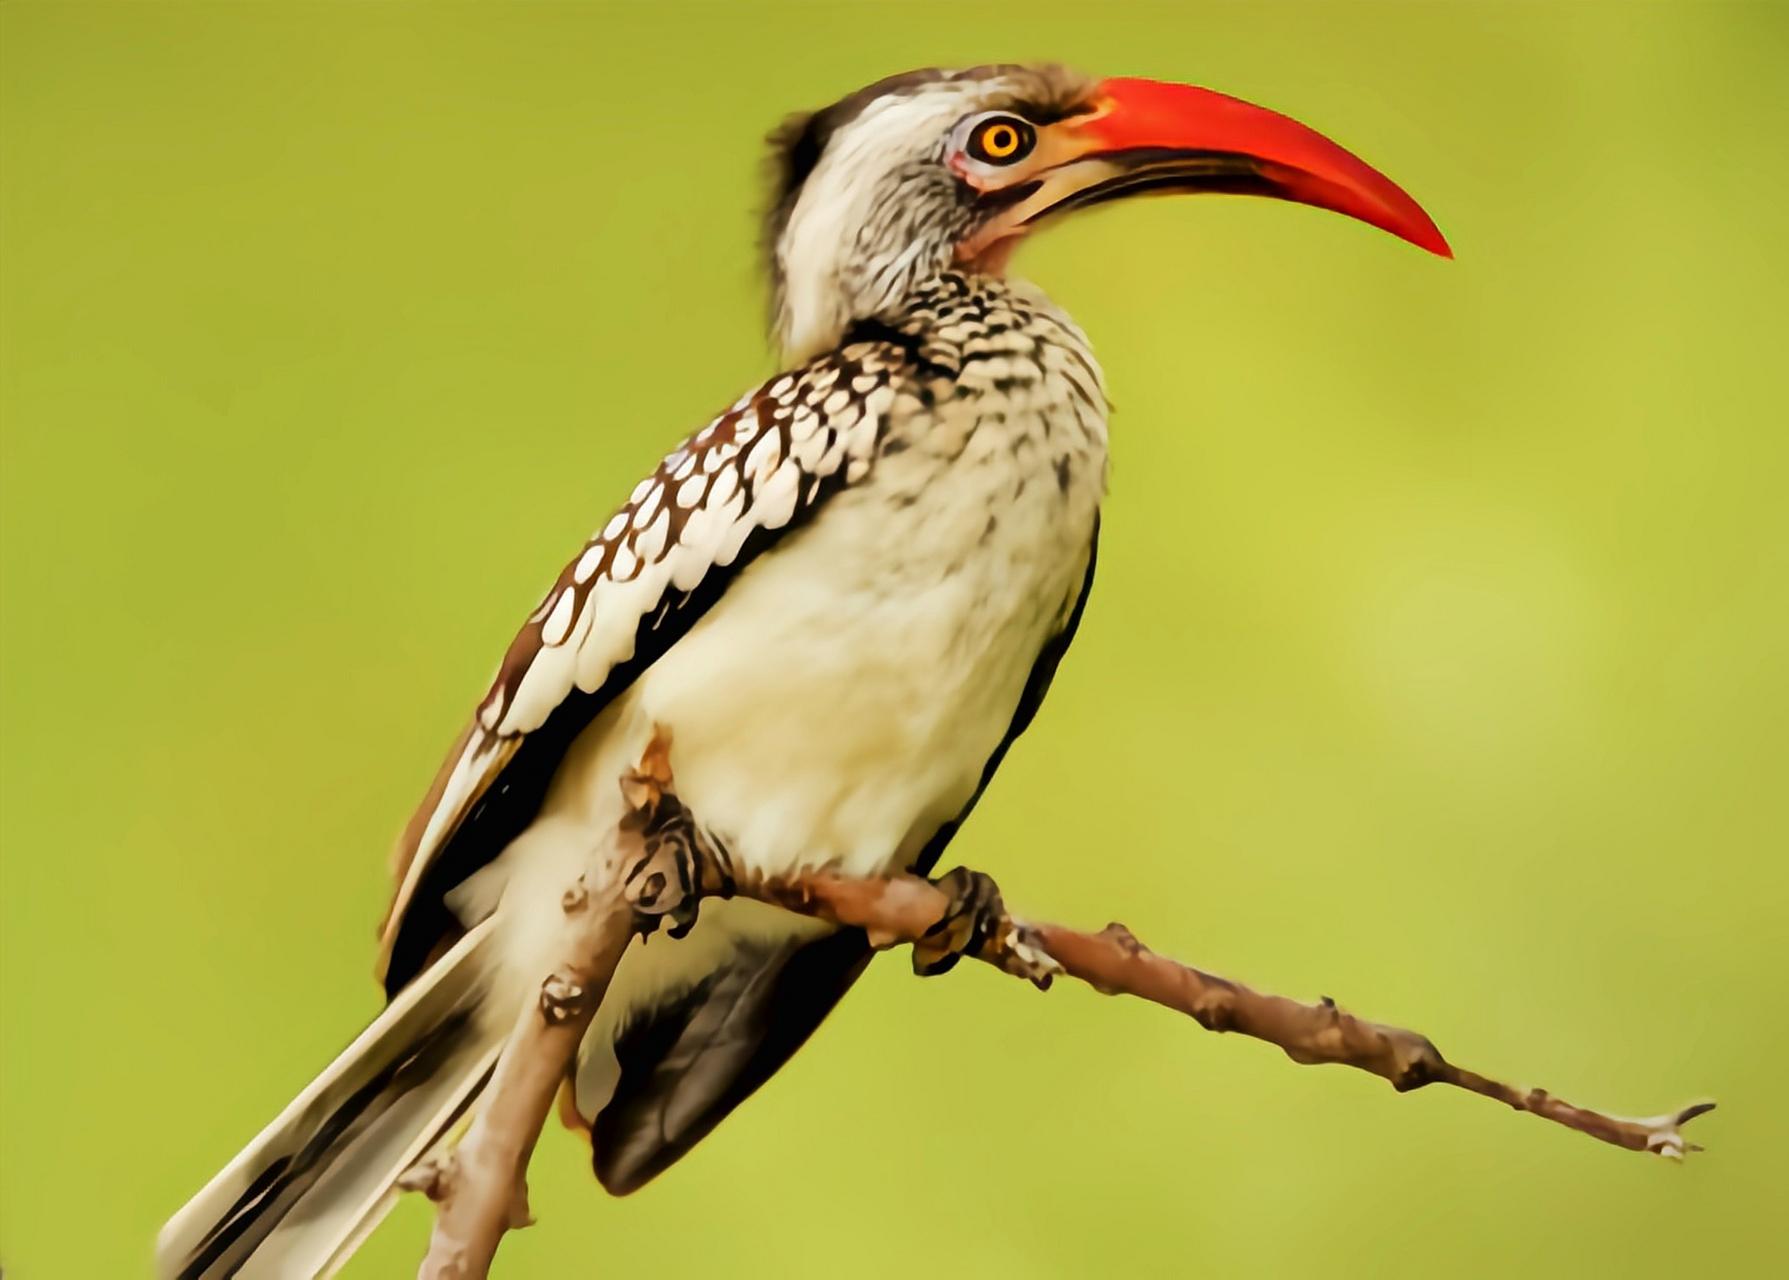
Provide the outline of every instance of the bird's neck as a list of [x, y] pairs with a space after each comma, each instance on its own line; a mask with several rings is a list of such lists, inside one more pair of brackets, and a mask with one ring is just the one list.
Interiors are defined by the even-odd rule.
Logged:
[[776, 320], [777, 336], [785, 368], [791, 368], [841, 344], [854, 327], [874, 323], [917, 336], [938, 312], [938, 304], [979, 296], [994, 297], [1014, 291], [1035, 292], [1031, 286], [1007, 280], [1003, 276], [939, 266], [901, 281], [901, 288], [834, 289], [821, 296], [804, 297], [791, 291], [791, 281], [786, 281], [780, 295]]

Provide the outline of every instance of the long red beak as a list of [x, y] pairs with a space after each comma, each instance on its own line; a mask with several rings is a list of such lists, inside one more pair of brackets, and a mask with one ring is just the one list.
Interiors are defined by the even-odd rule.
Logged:
[[1187, 85], [1132, 78], [1114, 78], [1099, 85], [1093, 114], [1065, 119], [1059, 127], [1072, 136], [1062, 172], [1079, 171], [1071, 191], [1059, 191], [1050, 213], [1142, 191], [1231, 191], [1279, 198], [1336, 211], [1380, 228], [1433, 253], [1450, 258], [1453, 253], [1440, 231], [1418, 203], [1386, 176], [1334, 142], [1289, 117], [1210, 90]]

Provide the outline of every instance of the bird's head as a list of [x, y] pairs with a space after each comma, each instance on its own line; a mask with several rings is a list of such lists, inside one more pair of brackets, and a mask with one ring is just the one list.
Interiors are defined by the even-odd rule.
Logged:
[[772, 137], [776, 167], [766, 235], [774, 291], [773, 321], [779, 346], [795, 361], [835, 344], [852, 322], [893, 310], [912, 289], [950, 268], [999, 274], [1018, 241], [1054, 216], [1123, 196], [1171, 192], [1225, 192], [1269, 196], [1322, 207], [1362, 220], [1442, 256], [1452, 256], [1440, 232], [1415, 201], [1389, 179], [1340, 146], [1288, 117], [1203, 88], [1138, 79], [1092, 80], [1058, 67], [990, 66], [963, 71], [921, 70], [885, 79], [814, 113], [793, 118]]

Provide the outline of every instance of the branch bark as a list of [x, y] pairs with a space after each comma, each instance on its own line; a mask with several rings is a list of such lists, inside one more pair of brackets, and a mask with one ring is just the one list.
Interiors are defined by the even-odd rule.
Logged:
[[[1681, 1126], [1716, 1106], [1705, 1101], [1653, 1118], [1624, 1118], [1572, 1105], [1540, 1089], [1523, 1090], [1448, 1062], [1429, 1039], [1415, 1032], [1358, 1019], [1326, 998], [1312, 1005], [1261, 992], [1153, 953], [1119, 923], [1093, 934], [1050, 924], [1026, 924], [1008, 919], [976, 958], [1048, 987], [1050, 965], [1039, 966], [1039, 953], [1061, 971], [1105, 993], [1136, 996], [1189, 1016], [1209, 1031], [1232, 1031], [1273, 1044], [1298, 1064], [1341, 1064], [1382, 1077], [1401, 1093], [1437, 1083], [1464, 1089], [1620, 1147], [1677, 1158], [1700, 1147], [1684, 1142]], [[948, 896], [918, 876], [857, 880], [816, 873], [790, 881], [743, 884], [740, 892], [840, 924], [865, 928], [879, 947], [919, 941], [948, 907]]]
[[537, 1001], [524, 1010], [503, 1049], [477, 1114], [458, 1147], [407, 1184], [426, 1192], [437, 1205], [437, 1214], [418, 1280], [476, 1280], [486, 1276], [504, 1232], [531, 1224], [525, 1182], [528, 1163], [562, 1082], [574, 1069], [578, 1048], [635, 929], [633, 915], [618, 888], [591, 894], [580, 881], [562, 899], [566, 915], [564, 958], [542, 984]]

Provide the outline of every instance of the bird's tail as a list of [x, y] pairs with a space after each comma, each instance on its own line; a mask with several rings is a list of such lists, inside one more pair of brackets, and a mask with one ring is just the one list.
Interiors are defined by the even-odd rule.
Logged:
[[486, 921], [412, 982], [356, 1040], [297, 1099], [164, 1227], [157, 1241], [157, 1271], [166, 1280], [296, 1280], [333, 1274], [392, 1206], [401, 1174], [455, 1131], [489, 1078], [510, 1023], [485, 1004], [491, 922]]

